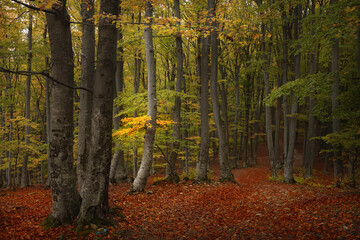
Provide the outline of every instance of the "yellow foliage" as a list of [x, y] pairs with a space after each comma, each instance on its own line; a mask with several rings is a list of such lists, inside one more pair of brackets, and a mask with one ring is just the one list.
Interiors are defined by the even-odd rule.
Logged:
[[[121, 137], [130, 136], [145, 129], [146, 123], [150, 121], [151, 117], [144, 115], [144, 116], [124, 118], [121, 120], [123, 127], [114, 133], [113, 134], [114, 137]], [[165, 128], [169, 125], [173, 124], [174, 122], [170, 120], [164, 119], [165, 120], [159, 119], [157, 119], [156, 124], [161, 128]], [[160, 115], [159, 118], [161, 117]]]

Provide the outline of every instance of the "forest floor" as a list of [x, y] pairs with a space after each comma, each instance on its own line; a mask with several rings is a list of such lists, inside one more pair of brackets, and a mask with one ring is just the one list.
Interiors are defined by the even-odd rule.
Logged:
[[[152, 186], [153, 176], [147, 189], [148, 193], [133, 195], [125, 194], [131, 184], [118, 184], [110, 186], [110, 205], [118, 214], [114, 214], [114, 218], [118, 222], [117, 226], [100, 229], [100, 226], [89, 226], [89, 235], [74, 232], [72, 226], [59, 227], [48, 230], [43, 229], [40, 223], [51, 211], [51, 195], [50, 190], [39, 187], [32, 187], [14, 190], [0, 190], [0, 239], [360, 239], [360, 191], [335, 187], [333, 179], [327, 175], [322, 173], [321, 164], [316, 164], [315, 178], [305, 181], [298, 178], [299, 184], [286, 184], [279, 181], [269, 181], [269, 163], [266, 146], [259, 147], [258, 166], [234, 170], [233, 173], [238, 184], [230, 183], [219, 183], [215, 181], [202, 185], [194, 184], [190, 181], [173, 184], [163, 183]], [[302, 176], [300, 152], [295, 160], [295, 168], [296, 176]], [[217, 164], [212, 164], [213, 181], [218, 177], [219, 170]]]

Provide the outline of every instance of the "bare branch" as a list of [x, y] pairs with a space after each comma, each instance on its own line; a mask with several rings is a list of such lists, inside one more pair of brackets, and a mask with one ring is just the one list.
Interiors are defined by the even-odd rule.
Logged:
[[48, 73], [44, 71], [40, 72], [36, 72], [20, 71], [14, 71], [0, 67], [0, 72], [8, 73], [12, 73], [22, 75], [40, 75], [44, 76], [48, 78], [54, 82], [55, 82], [63, 86], [73, 89], [78, 89], [87, 91], [91, 93], [93, 93], [93, 91], [91, 89], [79, 86], [72, 86], [63, 82], [60, 81], [54, 78]]
[[54, 11], [49, 9], [41, 9], [37, 7], [27, 4], [17, 0], [10, 0], [16, 3], [20, 4], [30, 9], [36, 10], [38, 11], [42, 11], [48, 13], [50, 13], [56, 15], [58, 14]]

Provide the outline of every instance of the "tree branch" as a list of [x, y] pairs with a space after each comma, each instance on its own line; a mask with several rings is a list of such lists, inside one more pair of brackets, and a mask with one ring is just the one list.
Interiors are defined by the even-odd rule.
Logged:
[[91, 89], [79, 86], [72, 86], [66, 83], [60, 81], [54, 78], [48, 73], [43, 71], [41, 72], [37, 72], [19, 71], [14, 71], [0, 67], [0, 72], [8, 73], [12, 73], [22, 75], [40, 75], [44, 76], [48, 78], [54, 82], [55, 82], [63, 86], [73, 89], [78, 89], [87, 91], [91, 93], [93, 93], [93, 91]]
[[161, 152], [164, 157], [164, 159], [167, 163], [171, 164], [170, 163], [167, 158], [163, 151], [157, 143], [155, 143], [155, 145]]
[[57, 13], [55, 11], [47, 9], [43, 9], [27, 4], [17, 0], [10, 0], [16, 3], [20, 4], [30, 9], [36, 10], [38, 11], [42, 11], [47, 13], [51, 13], [52, 14], [57, 15]]

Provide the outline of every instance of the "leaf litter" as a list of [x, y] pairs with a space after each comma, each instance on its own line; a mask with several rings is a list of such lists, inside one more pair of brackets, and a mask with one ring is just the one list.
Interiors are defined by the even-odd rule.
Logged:
[[[317, 180], [320, 187], [316, 186], [289, 184], [268, 180], [269, 171], [268, 158], [261, 153], [258, 160], [258, 166], [232, 171], [238, 184], [228, 183], [224, 184], [210, 183], [202, 185], [194, 184], [189, 181], [178, 184], [163, 183], [155, 185], [149, 184], [147, 190], [153, 194], [126, 195], [126, 190], [130, 187], [129, 183], [110, 185], [110, 207], [122, 213], [114, 216], [119, 225], [102, 228], [91, 227], [96, 229], [86, 236], [74, 231], [73, 226], [64, 226], [47, 230], [40, 226], [41, 221], [47, 217], [51, 210], [51, 190], [38, 187], [31, 187], [14, 190], [0, 190], [0, 239], [181, 239], [360, 239], [360, 195], [359, 191], [333, 187], [332, 185], [325, 185], [332, 182], [331, 177], [318, 173]], [[219, 177], [219, 170], [217, 164], [212, 164], [213, 175]]]

